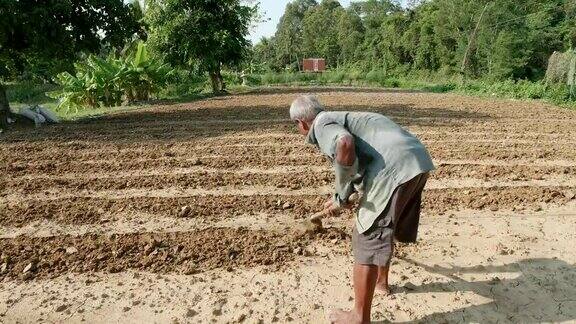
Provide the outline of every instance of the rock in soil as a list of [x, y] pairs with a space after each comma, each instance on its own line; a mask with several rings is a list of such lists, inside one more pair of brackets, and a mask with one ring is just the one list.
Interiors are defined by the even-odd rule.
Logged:
[[31, 272], [35, 271], [36, 267], [36, 263], [37, 262], [33, 261], [31, 262], [23, 269], [23, 273]]
[[188, 217], [191, 211], [191, 207], [189, 206], [185, 206], [180, 209], [179, 216], [180, 217], [185, 218], [183, 217]]

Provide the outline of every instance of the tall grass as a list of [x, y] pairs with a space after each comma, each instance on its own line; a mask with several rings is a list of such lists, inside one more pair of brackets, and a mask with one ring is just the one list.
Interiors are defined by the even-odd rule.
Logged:
[[256, 74], [248, 76], [248, 81], [250, 86], [275, 85], [330, 85], [353, 86], [366, 86], [390, 88], [398, 88], [418, 90], [441, 93], [448, 92], [453, 92], [476, 95], [518, 99], [540, 99], [557, 104], [576, 107], [576, 97], [570, 95], [570, 89], [565, 85], [547, 84], [543, 81], [513, 80], [496, 81], [492, 80], [470, 80], [463, 83], [460, 76], [450, 71], [431, 72], [427, 71], [397, 71], [388, 74], [385, 70], [374, 69], [366, 73], [356, 69], [338, 69], [320, 73], [276, 73], [270, 72], [263, 74]]
[[55, 102], [55, 100], [46, 96], [45, 94], [52, 91], [56, 90], [60, 88], [58, 85], [41, 83], [41, 84], [29, 81], [23, 81], [25, 82], [13, 83], [8, 83], [6, 86], [7, 95], [9, 102], [16, 104], [29, 104], [29, 105], [46, 103], [47, 102]]

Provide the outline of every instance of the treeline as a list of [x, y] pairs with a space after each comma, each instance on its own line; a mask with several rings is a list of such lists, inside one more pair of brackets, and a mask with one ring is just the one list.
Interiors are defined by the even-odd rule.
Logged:
[[329, 68], [354, 68], [366, 71], [378, 70], [392, 75], [414, 70], [434, 71], [444, 75], [463, 73], [472, 78], [517, 79], [541, 80], [546, 71], [548, 59], [554, 51], [563, 51], [573, 48], [576, 43], [576, 1], [570, 0], [445, 0], [411, 1], [410, 9], [402, 8], [397, 2], [389, 0], [373, 0], [353, 2], [346, 9], [336, 0], [294, 0], [287, 5], [274, 36], [263, 39], [253, 47], [252, 62], [260, 62], [261, 69], [269, 71], [298, 71], [303, 57], [321, 57], [326, 59]]

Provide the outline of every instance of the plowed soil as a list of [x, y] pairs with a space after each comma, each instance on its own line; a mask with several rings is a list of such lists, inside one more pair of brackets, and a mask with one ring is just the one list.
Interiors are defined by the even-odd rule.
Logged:
[[275, 88], [178, 104], [165, 104], [47, 127], [18, 130], [0, 136], [0, 322], [289, 322], [322, 323], [325, 311], [332, 307], [349, 307], [352, 298], [349, 272], [352, 262], [350, 240], [353, 212], [325, 220], [326, 229], [315, 234], [303, 232], [303, 219], [317, 211], [329, 196], [334, 178], [330, 162], [298, 134], [288, 116], [288, 105], [298, 94], [316, 92], [329, 110], [380, 111], [408, 129], [426, 144], [437, 165], [424, 194], [419, 243], [400, 248], [391, 275], [396, 295], [375, 297], [374, 320], [408, 322], [555, 322], [576, 320], [576, 254], [572, 246], [576, 239], [576, 112], [541, 103], [486, 99], [415, 92], [343, 88]]
[[[345, 241], [348, 235], [337, 229], [324, 230], [314, 235], [303, 233], [276, 233], [268, 231], [253, 231], [242, 229], [213, 228], [205, 230], [185, 233], [137, 234], [104, 236], [93, 234], [75, 237], [65, 236], [42, 238], [19, 237], [11, 240], [0, 239], [0, 249], [2, 253], [2, 261], [8, 265], [3, 275], [9, 278], [19, 278], [23, 279], [52, 277], [71, 272], [88, 272], [101, 271], [113, 273], [131, 269], [164, 273], [176, 272], [186, 274], [191, 274], [216, 268], [225, 268], [229, 270], [240, 266], [273, 265], [280, 266], [302, 254], [313, 239], [331, 241]], [[31, 267], [31, 271], [25, 271], [27, 266]]]

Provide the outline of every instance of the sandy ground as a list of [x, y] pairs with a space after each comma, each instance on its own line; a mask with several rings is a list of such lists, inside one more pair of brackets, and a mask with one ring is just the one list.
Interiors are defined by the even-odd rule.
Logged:
[[[403, 248], [392, 269], [391, 280], [395, 294], [390, 297], [379, 296], [375, 299], [374, 320], [385, 322], [551, 322], [574, 321], [576, 316], [576, 253], [573, 246], [576, 241], [576, 218], [572, 209], [564, 211], [557, 211], [553, 214], [497, 215], [475, 212], [462, 212], [446, 217], [427, 217], [422, 221], [421, 243]], [[92, 323], [127, 322], [240, 322], [286, 322], [290, 321], [316, 323], [324, 321], [326, 311], [336, 307], [349, 307], [352, 297], [350, 274], [351, 256], [347, 254], [340, 255], [320, 249], [317, 256], [302, 258], [273, 271], [265, 267], [245, 269], [215, 270], [193, 275], [158, 274], [130, 271], [113, 274], [71, 274], [53, 279], [28, 282], [3, 282], [0, 296], [0, 312], [6, 322], [88, 322]]]
[[[297, 230], [303, 218], [316, 210], [330, 191], [332, 176], [329, 164], [311, 148], [304, 146], [285, 115], [289, 103], [298, 93], [316, 92], [330, 109], [372, 110], [386, 114], [419, 136], [430, 149], [438, 168], [427, 185], [418, 244], [399, 247], [392, 269], [393, 296], [376, 296], [373, 314], [374, 322], [576, 322], [576, 182], [575, 113], [544, 104], [420, 93], [338, 89], [274, 89], [259, 93], [215, 98], [186, 104], [162, 106], [82, 122], [8, 134], [0, 139], [0, 166], [10, 176], [0, 179], [0, 310], [0, 323], [54, 322], [137, 323], [275, 322], [322, 323], [328, 310], [352, 305], [350, 238], [351, 213], [326, 221], [327, 231], [316, 236], [303, 235]], [[186, 216], [180, 212], [183, 206], [190, 207]]]

